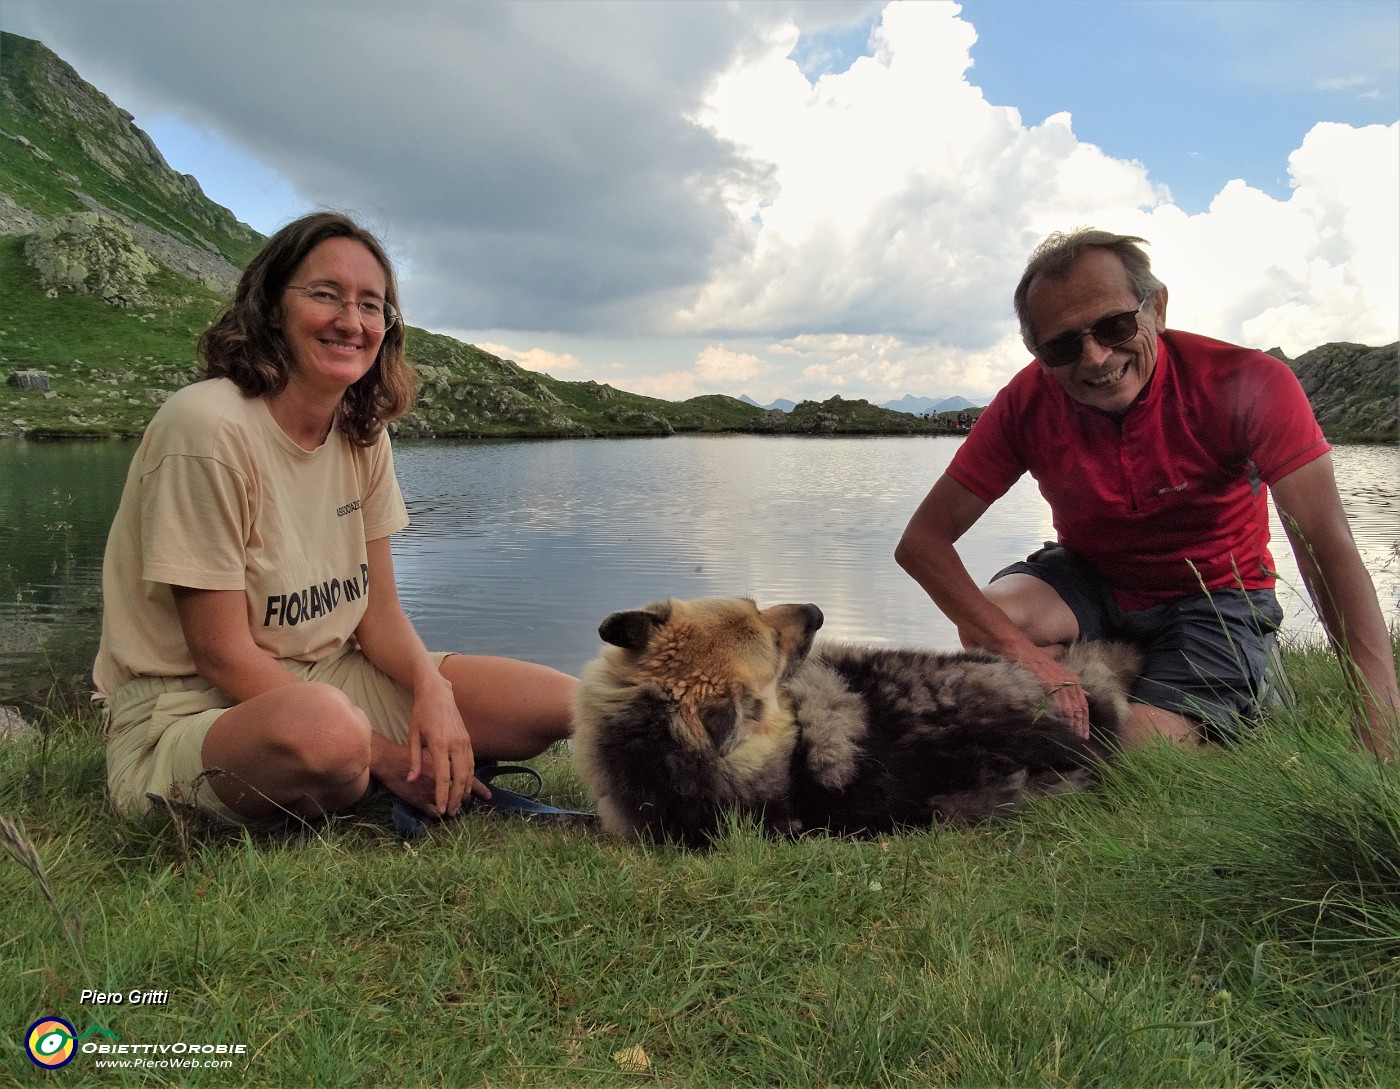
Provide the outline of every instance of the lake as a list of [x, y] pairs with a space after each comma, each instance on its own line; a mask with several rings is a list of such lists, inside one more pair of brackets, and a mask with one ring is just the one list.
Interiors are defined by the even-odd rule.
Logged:
[[[574, 673], [598, 651], [597, 625], [608, 613], [669, 596], [749, 595], [763, 604], [810, 600], [824, 609], [826, 637], [952, 649], [958, 644], [953, 628], [891, 557], [909, 516], [962, 440], [956, 437], [824, 437], [711, 435], [629, 439], [486, 442], [404, 442], [396, 445], [397, 470], [414, 524], [394, 540], [402, 601], [429, 647], [527, 658]], [[19, 443], [0, 443], [0, 703], [42, 704], [54, 688], [68, 695], [84, 691], [99, 632], [101, 555], [135, 443]], [[1391, 624], [1400, 619], [1400, 446], [1338, 446], [1333, 452], [1346, 510]], [[960, 550], [978, 583], [1053, 537], [1047, 507], [1027, 477], [964, 537]], [[1319, 630], [1277, 521], [1274, 535], [1288, 629], [1301, 638], [1317, 638]]]

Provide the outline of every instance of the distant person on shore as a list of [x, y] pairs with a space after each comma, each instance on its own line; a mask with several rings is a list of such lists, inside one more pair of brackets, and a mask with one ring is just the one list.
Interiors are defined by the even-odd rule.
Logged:
[[174, 393], [155, 414], [133, 459], [104, 557], [102, 637], [93, 677], [109, 715], [108, 779], [112, 805], [123, 814], [138, 815], [160, 799], [193, 805], [228, 823], [314, 818], [356, 804], [376, 781], [426, 815], [455, 815], [469, 794], [490, 795], [474, 775], [476, 759], [529, 757], [569, 734], [573, 678], [545, 667], [509, 659], [428, 653], [400, 606], [389, 537], [409, 523], [385, 426], [408, 409], [415, 395], [393, 269], [379, 241], [344, 215], [315, 212], [280, 229], [248, 264], [229, 307], [199, 340], [206, 379]]
[[[1330, 448], [1291, 369], [1271, 356], [1166, 327], [1167, 288], [1153, 275], [1140, 238], [1083, 229], [1049, 237], [1032, 255], [1013, 297], [1024, 342], [1036, 358], [997, 395], [914, 514], [897, 548], [896, 559], [956, 625], [963, 645], [987, 648], [1019, 662], [1042, 679], [1056, 704], [1087, 735], [1087, 706], [1077, 677], [1058, 662], [1065, 647], [1077, 639], [1127, 639], [1146, 650], [1146, 671], [1134, 691], [1126, 744], [1162, 736], [1189, 746], [1229, 738], [1259, 710], [1271, 642], [1282, 619], [1269, 547], [1268, 495], [1271, 491], [1296, 559], [1356, 702], [1356, 734], [1363, 745], [1383, 760], [1400, 754], [1400, 704], [1391, 642], [1371, 579], [1351, 536], [1334, 478]], [[954, 544], [1027, 471], [1049, 504], [1058, 540], [999, 572], [984, 590], [975, 586]]]

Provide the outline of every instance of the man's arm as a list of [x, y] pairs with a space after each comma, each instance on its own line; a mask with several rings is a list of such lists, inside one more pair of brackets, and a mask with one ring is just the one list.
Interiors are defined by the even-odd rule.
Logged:
[[975, 583], [953, 545], [982, 515], [990, 506], [946, 473], [937, 480], [912, 517], [895, 551], [896, 562], [927, 592], [941, 611], [954, 623], [964, 646], [985, 648], [1021, 664], [1044, 683], [1061, 711], [1081, 734], [1088, 736], [1088, 707], [1077, 676], [1029, 638]]
[[1321, 456], [1277, 481], [1272, 487], [1273, 496], [1303, 578], [1357, 702], [1355, 728], [1361, 743], [1383, 761], [1400, 757], [1400, 701], [1391, 639], [1369, 574], [1352, 537], [1336, 484], [1330, 454]]

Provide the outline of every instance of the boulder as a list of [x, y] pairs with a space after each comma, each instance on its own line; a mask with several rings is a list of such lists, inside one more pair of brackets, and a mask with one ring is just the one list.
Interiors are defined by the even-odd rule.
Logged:
[[40, 738], [40, 731], [24, 719], [18, 708], [0, 704], [0, 741], [19, 741], [23, 742], [36, 741]]
[[26, 241], [24, 255], [47, 292], [95, 295], [114, 305], [131, 306], [143, 301], [147, 285], [159, 267], [124, 223], [92, 212], [76, 212], [56, 218]]
[[24, 389], [33, 389], [43, 391], [48, 391], [51, 378], [50, 374], [41, 370], [28, 369], [9, 373], [7, 380], [7, 384], [13, 387]]

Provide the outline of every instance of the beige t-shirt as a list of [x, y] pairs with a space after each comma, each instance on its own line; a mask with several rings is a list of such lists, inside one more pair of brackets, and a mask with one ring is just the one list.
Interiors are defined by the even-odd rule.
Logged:
[[189, 676], [196, 672], [175, 608], [171, 586], [245, 591], [251, 631], [256, 644], [275, 657], [315, 662], [337, 651], [352, 635], [365, 611], [368, 573], [366, 544], [405, 527], [409, 519], [395, 476], [387, 431], [372, 448], [356, 447], [336, 429], [317, 451], [304, 451], [280, 429], [262, 398], [247, 399], [229, 379], [217, 379], [197, 383], [173, 394], [154, 416], [132, 461], [104, 557], [102, 638], [93, 674], [97, 691], [106, 696], [136, 676]]

